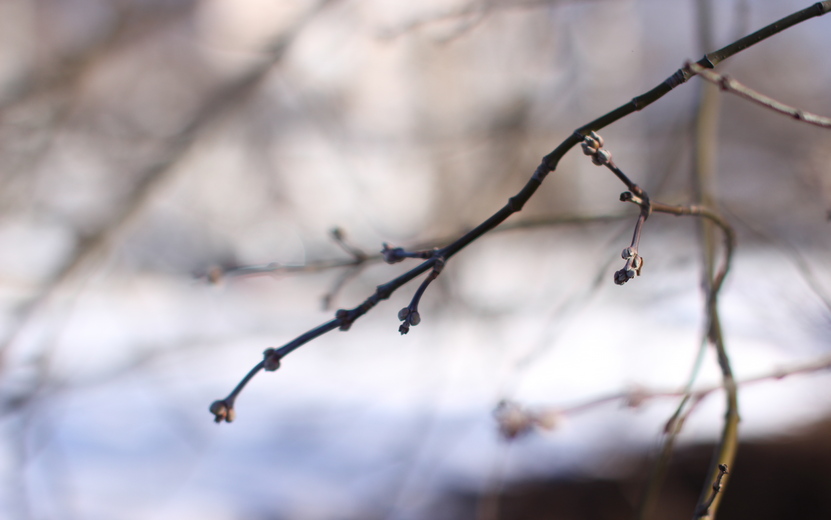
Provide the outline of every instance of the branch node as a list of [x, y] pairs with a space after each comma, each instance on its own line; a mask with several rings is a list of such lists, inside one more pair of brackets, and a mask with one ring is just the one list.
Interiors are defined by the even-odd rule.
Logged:
[[405, 257], [404, 254], [404, 249], [400, 247], [391, 248], [387, 243], [383, 243], [381, 253], [383, 256], [385, 262], [389, 264], [394, 264], [403, 261]]
[[628, 191], [626, 191], [621, 193], [620, 198], [620, 202], [631, 202], [639, 206], [643, 207], [646, 205], [646, 201], [642, 198]]
[[390, 247], [388, 243], [383, 243], [381, 253], [386, 263], [393, 264], [400, 262], [407, 258], [429, 259], [436, 255], [438, 249], [434, 248], [430, 250], [425, 250], [408, 252], [404, 248], [398, 247]]
[[335, 314], [335, 318], [340, 321], [339, 330], [343, 331], [347, 331], [350, 329], [354, 319], [349, 311], [345, 309], [338, 309]]
[[267, 348], [263, 353], [264, 358], [263, 363], [263, 370], [272, 372], [277, 370], [280, 368], [281, 356], [277, 349], [271, 348]]
[[583, 141], [581, 145], [584, 154], [592, 157], [592, 162], [596, 165], [601, 166], [611, 163], [611, 158], [612, 156], [610, 151], [602, 148], [604, 141], [602, 137], [594, 131], [590, 131], [589, 135], [583, 137]]
[[701, 509], [697, 512], [697, 517], [700, 517], [709, 515], [710, 509], [717, 496], [722, 489], [722, 481], [725, 475], [729, 474], [727, 463], [718, 465], [719, 472], [712, 486], [712, 493], [706, 503], [702, 505]]
[[664, 84], [671, 90], [680, 85], [686, 82], [688, 78], [687, 72], [683, 69], [679, 69], [665, 80]]

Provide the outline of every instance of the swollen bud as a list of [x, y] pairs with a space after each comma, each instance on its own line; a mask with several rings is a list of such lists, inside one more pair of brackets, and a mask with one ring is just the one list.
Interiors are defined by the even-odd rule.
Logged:
[[266, 371], [275, 371], [280, 368], [280, 357], [276, 355], [276, 349], [273, 348], [269, 348], [264, 351], [263, 369]]
[[229, 423], [233, 421], [235, 417], [235, 413], [233, 408], [229, 407], [225, 400], [217, 400], [211, 404], [209, 410], [215, 417], [215, 422], [219, 423], [224, 421]]

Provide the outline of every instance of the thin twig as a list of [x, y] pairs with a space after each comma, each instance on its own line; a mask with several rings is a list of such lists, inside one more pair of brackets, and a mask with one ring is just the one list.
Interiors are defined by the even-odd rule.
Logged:
[[504, 1], [492, 0], [473, 0], [468, 3], [444, 11], [413, 19], [396, 27], [390, 27], [380, 31], [379, 37], [385, 39], [392, 39], [429, 25], [454, 20], [458, 21], [457, 26], [450, 32], [440, 39], [441, 44], [447, 42], [474, 28], [485, 20], [490, 14], [499, 9], [533, 8], [538, 6], [543, 7], [553, 4], [552, 0], [508, 0]]
[[[295, 274], [312, 274], [339, 268], [352, 268], [362, 265], [382, 262], [395, 263], [406, 258], [430, 258], [437, 249], [427, 249], [433, 244], [448, 245], [460, 234], [456, 233], [451, 237], [434, 238], [415, 244], [411, 250], [387, 245], [379, 253], [367, 254], [359, 259], [354, 257], [347, 259], [323, 259], [295, 265], [272, 262], [265, 264], [234, 266], [225, 267], [213, 266], [204, 272], [194, 274], [196, 278], [216, 284], [226, 278], [290, 275]], [[494, 229], [493, 233], [539, 229], [564, 225], [581, 225], [616, 222], [629, 216], [625, 214], [609, 214], [605, 215], [570, 215], [537, 217], [503, 224]]]
[[327, 293], [322, 298], [322, 306], [323, 310], [330, 310], [335, 299], [342, 289], [351, 281], [357, 277], [365, 269], [365, 264], [359, 264], [351, 267], [341, 273], [337, 278], [335, 282]]
[[656, 213], [664, 213], [679, 216], [697, 216], [707, 220], [719, 227], [723, 234], [724, 240], [724, 250], [722, 262], [715, 274], [712, 283], [713, 291], [717, 294], [720, 290], [729, 271], [736, 242], [736, 234], [734, 229], [724, 217], [712, 209], [701, 205], [690, 205], [686, 206], [665, 204], [658, 202], [652, 202], [652, 210]]
[[712, 485], [712, 493], [702, 506], [700, 510], [697, 511], [697, 518], [712, 516], [710, 510], [719, 495], [719, 494], [722, 489], [722, 483], [724, 476], [729, 473], [727, 464], [722, 463], [718, 465], [718, 474]]
[[822, 116], [785, 104], [758, 92], [731, 78], [731, 77], [708, 70], [692, 62], [687, 62], [684, 68], [690, 72], [698, 75], [705, 80], [718, 86], [721, 90], [735, 94], [758, 105], [800, 121], [824, 128], [831, 128], [831, 118]]
[[367, 258], [368, 254], [356, 246], [353, 245], [346, 240], [346, 235], [343, 229], [336, 227], [330, 231], [330, 235], [335, 243], [354, 258], [356, 262], [362, 262]]
[[[721, 384], [706, 386], [695, 390], [681, 389], [653, 389], [638, 387], [597, 397], [575, 404], [564, 406], [545, 406], [529, 409], [511, 401], [504, 401], [498, 405], [495, 414], [500, 429], [504, 427], [503, 435], [514, 437], [529, 431], [534, 427], [546, 430], [556, 429], [559, 424], [558, 418], [573, 417], [612, 403], [621, 402], [631, 408], [639, 408], [649, 401], [659, 399], [686, 399], [691, 403], [701, 402], [712, 394], [724, 390], [725, 386]], [[777, 368], [755, 376], [736, 381], [735, 386], [743, 388], [765, 382], [778, 381], [791, 376], [816, 373], [831, 369], [831, 356], [824, 356], [814, 360], [785, 367]], [[673, 415], [664, 429], [670, 431], [684, 419], [695, 406], [693, 403], [685, 412]]]
[[604, 141], [596, 132], [592, 131], [586, 136], [582, 136], [583, 140], [582, 147], [584, 154], [592, 157], [593, 163], [599, 166], [605, 166], [615, 174], [626, 186], [630, 190], [621, 194], [620, 200], [633, 202], [640, 207], [640, 213], [636, 222], [632, 240], [629, 247], [625, 248], [621, 255], [626, 262], [622, 269], [614, 273], [614, 282], [618, 285], [622, 285], [641, 273], [644, 261], [640, 255], [638, 249], [643, 227], [652, 210], [648, 194], [628, 177], [613, 161], [611, 152], [603, 147]]
[[[724, 423], [718, 445], [713, 454], [708, 473], [694, 513], [694, 518], [705, 516], [714, 518], [722, 495], [715, 493], [708, 499], [708, 486], [716, 477], [720, 485], [722, 475], [715, 477], [716, 473], [724, 464], [732, 465], [738, 444], [738, 403], [737, 390], [720, 325], [720, 315], [717, 301], [730, 261], [735, 243], [735, 231], [722, 219], [713, 218], [701, 222], [701, 248], [703, 255], [703, 286], [705, 290], [705, 313], [707, 317], [706, 338], [716, 351], [725, 391], [726, 409]], [[698, 203], [705, 207], [716, 208], [716, 185], [718, 138], [718, 125], [720, 110], [720, 98], [713, 87], [705, 84], [701, 90], [696, 120], [694, 167], [694, 182]], [[712, 44], [712, 27], [711, 0], [700, 0], [696, 3], [699, 15], [699, 28], [702, 46], [706, 48]], [[725, 263], [720, 271], [716, 273], [716, 239], [711, 221], [720, 226], [725, 240]]]

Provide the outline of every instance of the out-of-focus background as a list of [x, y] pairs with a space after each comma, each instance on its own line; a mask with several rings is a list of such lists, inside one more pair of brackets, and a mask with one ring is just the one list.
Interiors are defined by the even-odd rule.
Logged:
[[[581, 1], [3, 0], [0, 11], [0, 517], [12, 519], [307, 519], [630, 518], [676, 399], [617, 400], [559, 417], [555, 428], [505, 442], [492, 413], [500, 400], [559, 409], [630, 389], [679, 390], [686, 383], [701, 341], [704, 318], [698, 226], [690, 219], [653, 215], [641, 241], [644, 275], [619, 288], [611, 282], [634, 225], [636, 210], [617, 201], [623, 185], [574, 150], [511, 224], [537, 223], [488, 235], [454, 258], [421, 301], [422, 324], [401, 337], [396, 316], [418, 286], [409, 284], [345, 332], [331, 332], [287, 357], [278, 373], [260, 374], [239, 397], [235, 423], [214, 425], [207, 405], [226, 395], [269, 346], [278, 346], [359, 302], [410, 265], [373, 263], [305, 272], [299, 266], [352, 259], [330, 236], [337, 227], [352, 246], [374, 255], [383, 243], [440, 245], [487, 218], [524, 185], [541, 158], [576, 128], [655, 86], [702, 51], [702, 33], [718, 47], [803, 7], [807, 2], [748, 0], [715, 1], [703, 33], [699, 1], [618, 0]], [[722, 325], [738, 379], [746, 379], [829, 355], [831, 134], [721, 94], [713, 192], [739, 235], [739, 251], [722, 299]], [[820, 425], [830, 412], [828, 376], [815, 373], [741, 386], [742, 446], [725, 503], [724, 518], [763, 518], [762, 513], [827, 516], [831, 457]], [[694, 130], [701, 83], [695, 80], [601, 132], [617, 163], [657, 200], [678, 205], [694, 201]], [[720, 69], [775, 98], [821, 114], [831, 115], [831, 19], [818, 17], [729, 59]], [[659, 510], [690, 515], [724, 414], [718, 391], [691, 414]], [[225, 268], [272, 264], [267, 276], [213, 276]], [[698, 385], [719, 383], [715, 356], [707, 353]], [[611, 217], [591, 224], [554, 224], [559, 217]], [[761, 491], [762, 476], [777, 484]]]

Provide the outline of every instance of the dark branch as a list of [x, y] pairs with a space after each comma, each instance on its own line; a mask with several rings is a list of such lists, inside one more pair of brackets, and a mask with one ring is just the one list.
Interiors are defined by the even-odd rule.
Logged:
[[418, 309], [419, 302], [429, 284], [437, 278], [444, 267], [445, 263], [443, 258], [438, 257], [430, 274], [422, 283], [416, 292], [408, 306], [399, 311], [398, 318], [403, 322], [399, 328], [399, 332], [403, 335], [408, 333], [410, 326], [415, 326], [419, 324], [421, 319]]
[[[680, 68], [662, 83], [644, 94], [579, 128], [544, 158], [524, 187], [515, 195], [508, 200], [507, 204], [479, 225], [452, 243], [434, 252], [433, 256], [416, 267], [385, 284], [378, 287], [375, 293], [354, 309], [337, 311], [334, 319], [302, 335], [279, 349], [266, 350], [266, 362], [273, 370], [279, 367], [279, 361], [286, 355], [300, 346], [334, 329], [348, 330], [351, 324], [406, 283], [434, 268], [439, 260], [444, 263], [477, 239], [498, 226], [514, 213], [519, 212], [539, 187], [547, 175], [555, 170], [563, 156], [592, 131], [597, 131], [655, 102], [674, 88], [686, 82], [694, 73]], [[831, 0], [814, 4], [814, 5], [771, 24], [721, 49], [706, 55], [696, 63], [701, 66], [710, 69], [725, 59], [796, 24], [831, 11]], [[232, 393], [233, 398], [259, 368], [255, 367]], [[211, 410], [218, 420], [222, 420], [212, 405]], [[715, 299], [716, 291], [711, 291], [710, 298]], [[718, 328], [714, 319], [710, 329]], [[633, 194], [640, 195], [637, 191], [633, 190]]]

